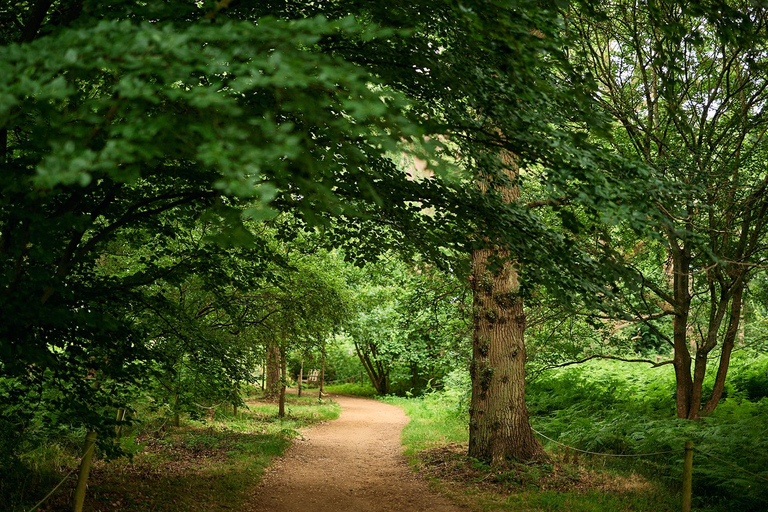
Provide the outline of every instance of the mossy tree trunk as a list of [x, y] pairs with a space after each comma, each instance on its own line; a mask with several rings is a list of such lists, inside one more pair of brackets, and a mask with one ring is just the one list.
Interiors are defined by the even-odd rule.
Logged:
[[[473, 275], [472, 281], [474, 318], [473, 355], [471, 367], [472, 393], [470, 413], [469, 456], [497, 465], [508, 458], [527, 461], [546, 457], [543, 449], [530, 427], [525, 397], [525, 370], [526, 354], [524, 335], [526, 322], [522, 300], [517, 294], [517, 272], [506, 256], [493, 249], [475, 250], [472, 255]], [[498, 256], [506, 260], [496, 273], [489, 269], [489, 262]]]
[[[473, 355], [470, 370], [472, 385], [469, 432], [469, 456], [498, 465], [508, 458], [529, 461], [547, 457], [542, 446], [531, 429], [525, 398], [525, 373], [526, 351], [524, 340], [526, 321], [522, 299], [519, 295], [519, 275], [509, 252], [486, 240], [486, 247], [472, 251], [473, 329]], [[518, 176], [518, 168], [513, 155], [504, 152], [501, 157], [508, 182], [500, 181], [497, 186], [490, 177], [478, 183], [483, 193], [495, 190], [507, 204], [519, 201], [520, 189], [514, 184]]]

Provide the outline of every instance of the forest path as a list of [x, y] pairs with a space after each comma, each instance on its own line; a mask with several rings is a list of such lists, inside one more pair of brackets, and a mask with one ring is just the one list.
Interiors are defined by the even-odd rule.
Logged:
[[370, 399], [337, 396], [332, 398], [341, 405], [342, 411], [339, 419], [318, 425], [303, 431], [304, 440], [299, 439], [269, 468], [251, 501], [249, 511], [292, 512], [352, 512], [409, 512], [413, 511], [456, 512], [463, 510], [429, 489], [426, 481], [410, 468], [402, 451], [399, 434], [409, 420], [400, 408]]

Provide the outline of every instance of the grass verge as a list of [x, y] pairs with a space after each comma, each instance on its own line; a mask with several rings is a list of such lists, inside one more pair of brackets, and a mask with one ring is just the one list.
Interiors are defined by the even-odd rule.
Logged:
[[324, 392], [333, 394], [346, 395], [365, 397], [374, 397], [377, 393], [374, 387], [368, 383], [364, 384], [356, 383], [343, 383], [341, 384], [328, 385], [324, 386]]
[[[91, 472], [85, 510], [92, 511], [118, 510], [122, 512], [157, 511], [228, 511], [241, 509], [273, 457], [281, 455], [293, 439], [300, 436], [298, 429], [317, 422], [334, 419], [339, 416], [340, 406], [328, 400], [318, 401], [316, 397], [297, 397], [289, 395], [287, 399], [286, 418], [277, 419], [277, 405], [263, 402], [256, 397], [247, 399], [248, 409], [241, 409], [237, 415], [219, 410], [211, 421], [190, 421], [178, 428], [165, 427], [152, 431], [146, 423], [140, 430], [121, 439], [124, 448], [131, 456], [109, 461], [97, 457]], [[76, 478], [72, 477], [39, 510], [44, 511], [70, 510]], [[25, 510], [35, 502], [31, 498], [48, 492], [41, 484], [39, 489], [30, 488], [26, 494], [29, 498], [15, 510]], [[61, 466], [57, 472], [64, 476], [77, 461], [75, 457], [70, 457], [70, 462]]]
[[511, 461], [501, 467], [493, 467], [467, 456], [468, 422], [466, 416], [436, 394], [417, 398], [385, 397], [385, 401], [403, 408], [411, 420], [402, 433], [402, 441], [411, 460], [418, 470], [432, 481], [437, 490], [472, 510], [487, 511], [541, 512], [549, 511], [590, 512], [679, 511], [679, 498], [662, 485], [630, 471], [607, 470], [601, 467], [602, 460], [583, 459], [576, 463], [571, 460], [566, 462], [562, 454], [550, 453], [550, 460], [542, 463], [522, 464]]

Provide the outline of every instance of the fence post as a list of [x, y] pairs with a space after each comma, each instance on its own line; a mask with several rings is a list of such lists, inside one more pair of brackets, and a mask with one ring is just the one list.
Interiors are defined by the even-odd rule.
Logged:
[[682, 512], [691, 512], [692, 488], [693, 451], [694, 449], [693, 441], [685, 441], [685, 449], [683, 475], [682, 498]]
[[88, 432], [86, 438], [85, 448], [83, 453], [83, 457], [81, 461], [77, 485], [75, 493], [73, 511], [76, 512], [82, 512], [84, 503], [88, 477], [89, 475], [94, 448], [95, 441], [97, 436], [96, 432]]

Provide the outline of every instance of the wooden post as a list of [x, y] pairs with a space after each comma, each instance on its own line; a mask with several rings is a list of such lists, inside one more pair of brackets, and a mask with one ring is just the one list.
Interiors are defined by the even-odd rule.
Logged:
[[116, 439], [120, 439], [121, 435], [122, 427], [121, 422], [125, 419], [126, 408], [118, 408], [116, 418], [115, 435]]
[[84, 503], [88, 477], [89, 475], [97, 433], [92, 431], [87, 433], [85, 446], [82, 459], [80, 465], [77, 485], [74, 497], [74, 501], [73, 512], [82, 512]]
[[694, 446], [692, 441], [685, 441], [685, 449], [683, 475], [682, 498], [682, 512], [691, 512], [692, 490], [692, 480], [693, 454]]

